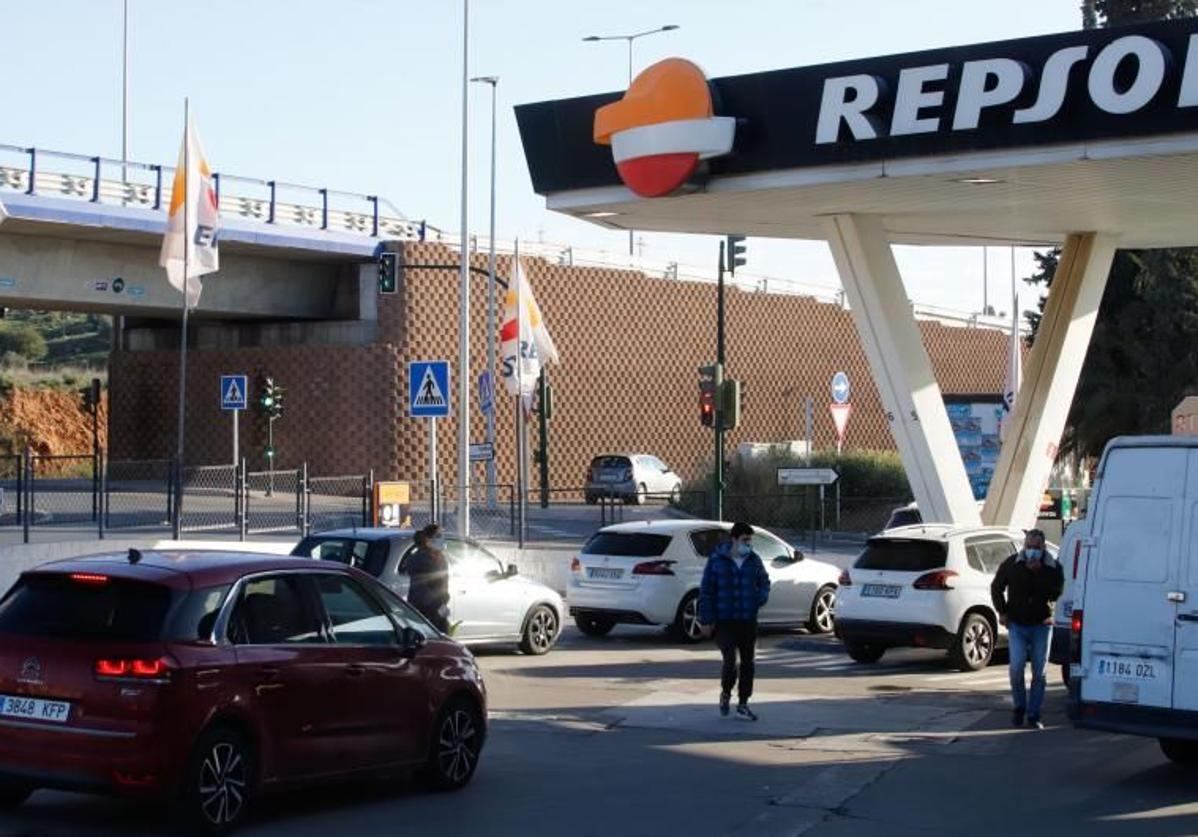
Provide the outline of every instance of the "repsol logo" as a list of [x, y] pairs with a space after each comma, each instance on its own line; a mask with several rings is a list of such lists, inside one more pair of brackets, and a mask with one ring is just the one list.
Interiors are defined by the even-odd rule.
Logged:
[[1095, 109], [1113, 116], [1131, 116], [1145, 109], [1165, 91], [1179, 91], [1169, 107], [1184, 108], [1198, 106], [1198, 35], [1191, 35], [1180, 66], [1168, 45], [1150, 36], [1132, 34], [1119, 37], [1102, 47], [1080, 45], [1063, 47], [1050, 54], [1041, 66], [1034, 68], [1023, 61], [1002, 57], [967, 60], [958, 64], [943, 62], [902, 68], [894, 78], [865, 73], [828, 78], [824, 81], [815, 136], [816, 145], [925, 134], [974, 131], [984, 124], [1026, 125], [1053, 122], [1076, 97], [1085, 97]]

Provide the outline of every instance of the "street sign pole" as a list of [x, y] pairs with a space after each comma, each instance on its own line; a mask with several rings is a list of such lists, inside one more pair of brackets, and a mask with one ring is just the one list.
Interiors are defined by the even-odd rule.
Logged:
[[233, 463], [235, 467], [239, 461], [239, 422], [240, 410], [232, 410], [232, 429], [233, 451]]
[[437, 455], [437, 418], [428, 418], [429, 436], [429, 461], [428, 466], [430, 490], [430, 501], [432, 522], [439, 522], [440, 508], [440, 500]]
[[725, 310], [724, 283], [725, 241], [720, 240], [719, 251], [717, 300], [717, 358], [714, 375], [714, 434], [715, 440], [713, 488], [713, 519], [723, 521], [724, 458], [723, 405], [723, 367], [725, 359], [725, 344], [724, 321]]

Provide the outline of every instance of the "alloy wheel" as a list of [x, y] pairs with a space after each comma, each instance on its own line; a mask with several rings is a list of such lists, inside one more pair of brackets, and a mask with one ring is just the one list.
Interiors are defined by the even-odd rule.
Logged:
[[964, 647], [966, 659], [974, 666], [978, 666], [990, 658], [993, 648], [993, 636], [988, 624], [983, 620], [976, 620], [967, 627], [964, 639]]
[[694, 640], [701, 638], [702, 634], [702, 627], [699, 620], [697, 597], [692, 596], [684, 603], [682, 611], [682, 626], [685, 633], [688, 638]]
[[245, 803], [247, 782], [246, 759], [235, 744], [227, 741], [219, 741], [213, 745], [200, 766], [198, 788], [201, 812], [212, 825], [221, 826], [234, 822], [240, 815]]
[[442, 723], [439, 736], [437, 761], [438, 767], [445, 779], [457, 785], [465, 781], [471, 773], [477, 761], [479, 752], [479, 739], [475, 721], [468, 711], [456, 707], [446, 715]]
[[819, 633], [830, 633], [833, 629], [833, 615], [835, 603], [835, 592], [831, 590], [824, 590], [817, 597], [814, 607], [814, 626]]
[[557, 633], [557, 621], [552, 611], [546, 607], [541, 607], [533, 614], [529, 627], [529, 636], [532, 644], [538, 651], [545, 652], [552, 646]]

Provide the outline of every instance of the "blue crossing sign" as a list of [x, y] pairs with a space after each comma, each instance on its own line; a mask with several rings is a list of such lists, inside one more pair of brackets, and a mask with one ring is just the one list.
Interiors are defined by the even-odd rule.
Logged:
[[247, 376], [243, 374], [235, 374], [233, 375], [222, 375], [220, 379], [221, 409], [226, 411], [235, 410], [246, 410], [248, 405], [248, 389]]
[[850, 391], [850, 385], [848, 377], [844, 371], [839, 371], [834, 374], [831, 384], [831, 392], [834, 402], [838, 404], [844, 404], [849, 401]]
[[444, 360], [434, 361], [410, 361], [408, 367], [409, 415], [413, 417], [442, 418], [450, 415], [450, 384], [449, 361]]
[[494, 410], [494, 401], [493, 378], [490, 371], [484, 371], [478, 376], [479, 408], [484, 415], [488, 415]]

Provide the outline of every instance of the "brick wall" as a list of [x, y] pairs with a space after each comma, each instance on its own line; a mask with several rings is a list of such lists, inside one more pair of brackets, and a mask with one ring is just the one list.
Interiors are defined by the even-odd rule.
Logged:
[[[698, 421], [697, 367], [715, 359], [715, 285], [650, 278], [634, 271], [552, 265], [540, 259], [525, 259], [525, 266], [563, 361], [551, 370], [556, 412], [550, 430], [551, 482], [561, 487], [581, 485], [586, 464], [595, 453], [622, 450], [655, 453], [689, 477], [711, 456], [712, 436]], [[190, 352], [188, 458], [193, 463], [223, 462], [230, 456], [229, 421], [217, 408], [218, 375], [223, 372], [271, 373], [286, 390], [286, 414], [275, 426], [281, 467], [307, 459], [315, 473], [353, 473], [373, 466], [380, 476], [421, 478], [426, 470], [427, 423], [406, 417], [406, 360], [446, 358], [452, 360], [452, 388], [457, 392], [457, 270], [409, 270], [398, 294], [379, 299], [380, 343], [364, 348], [299, 346]], [[738, 442], [794, 439], [802, 436], [802, 398], [815, 397], [815, 441], [818, 448], [834, 444], [834, 429], [827, 410], [829, 381], [835, 370], [844, 369], [852, 379], [855, 410], [845, 441], [850, 448], [894, 448], [849, 312], [810, 299], [729, 290], [727, 300], [727, 371], [744, 382], [742, 428], [727, 434], [730, 451]], [[177, 352], [118, 353], [112, 355], [113, 452], [124, 457], [166, 456], [173, 450]], [[1000, 393], [1005, 373], [1006, 337], [994, 330], [954, 328], [926, 322], [919, 324], [944, 393]], [[474, 381], [485, 362], [485, 278], [472, 276], [471, 440], [482, 440], [484, 432]], [[498, 393], [497, 446], [500, 482], [515, 481], [512, 398]], [[439, 422], [439, 461], [443, 481], [453, 484], [456, 473], [456, 416]], [[409, 244], [407, 263], [454, 263], [457, 254], [438, 244]], [[261, 447], [263, 437], [258, 420], [243, 416], [243, 444]], [[499, 257], [497, 272], [507, 278], [511, 260]], [[485, 254], [478, 254], [473, 264], [485, 268]]]

